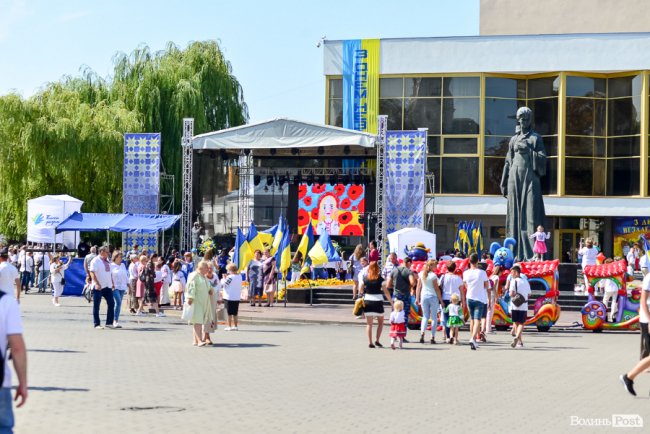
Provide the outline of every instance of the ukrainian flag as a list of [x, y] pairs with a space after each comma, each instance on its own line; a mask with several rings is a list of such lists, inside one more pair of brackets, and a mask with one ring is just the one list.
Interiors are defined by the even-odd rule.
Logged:
[[324, 231], [320, 236], [318, 240], [310, 250], [308, 254], [312, 261], [312, 264], [315, 266], [327, 263], [327, 262], [340, 261], [340, 257], [332, 243], [329, 234]]
[[271, 248], [271, 254], [274, 255], [276, 254], [279, 248], [283, 238], [284, 233], [288, 231], [288, 227], [286, 219], [280, 214], [280, 220], [278, 225], [278, 229], [276, 230]]
[[253, 255], [248, 242], [244, 236], [240, 228], [238, 226], [237, 231], [234, 255], [233, 261], [237, 266], [240, 272], [246, 269], [249, 263], [253, 259]]
[[298, 252], [302, 253], [302, 260], [301, 264], [303, 267], [309, 259], [308, 254], [314, 245], [314, 239], [313, 226], [310, 224], [308, 224], [303, 235], [299, 245], [296, 253]]
[[258, 237], [259, 237], [264, 246], [266, 246], [269, 248], [272, 246], [274, 238], [278, 228], [278, 227], [277, 223], [276, 225], [267, 230], [258, 233]]
[[249, 245], [252, 252], [259, 250], [262, 254], [264, 251], [264, 245], [258, 232], [253, 222], [251, 222], [249, 230], [247, 236], [247, 241]]
[[478, 226], [473, 229], [473, 243], [476, 251], [479, 255], [481, 253], [484, 247], [483, 243], [482, 226], [482, 222], [479, 222]]
[[283, 235], [275, 257], [276, 261], [276, 265], [278, 269], [282, 274], [282, 278], [286, 281], [287, 272], [291, 265], [290, 238], [288, 227], [287, 229], [283, 234]]

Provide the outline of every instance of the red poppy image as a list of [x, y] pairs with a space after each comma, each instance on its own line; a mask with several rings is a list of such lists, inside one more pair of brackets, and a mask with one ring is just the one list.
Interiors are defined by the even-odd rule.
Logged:
[[365, 211], [365, 199], [362, 199], [358, 204], [358, 212], [360, 213], [364, 213]]
[[348, 190], [348, 195], [351, 200], [355, 200], [360, 197], [363, 193], [364, 191], [364, 187], [362, 186], [355, 185], [351, 185]]
[[336, 184], [334, 188], [334, 192], [335, 191], [337, 196], [342, 196], [344, 193], [346, 189], [346, 186], [342, 184]]
[[351, 213], [349, 212], [344, 212], [339, 215], [339, 222], [342, 226], [351, 222], [353, 217]]
[[312, 204], [312, 196], [306, 196], [303, 200], [303, 202], [306, 207], [310, 207]]
[[301, 199], [306, 195], [307, 191], [307, 185], [305, 184], [299, 184], [298, 193], [298, 198]]
[[319, 208], [317, 207], [312, 210], [311, 215], [312, 220], [318, 220], [319, 212]]
[[351, 236], [363, 236], [362, 228], [358, 225], [352, 225], [345, 227], [342, 232], [342, 235]]
[[324, 184], [313, 184], [312, 189], [312, 193], [317, 194], [323, 193], [325, 191], [326, 185]]
[[340, 204], [340, 209], [345, 210], [350, 208], [351, 207], [351, 203], [349, 198], [346, 198], [342, 200]]
[[299, 227], [306, 226], [310, 221], [309, 214], [306, 210], [302, 209], [299, 209], [297, 222]]

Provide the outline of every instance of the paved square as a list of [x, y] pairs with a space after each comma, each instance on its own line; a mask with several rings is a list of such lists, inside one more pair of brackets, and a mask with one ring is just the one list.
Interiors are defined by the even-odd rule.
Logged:
[[[637, 381], [638, 399], [629, 397], [618, 382], [618, 375], [632, 366], [638, 358], [639, 338], [637, 333], [533, 332], [524, 334], [526, 349], [511, 350], [509, 334], [502, 332], [489, 336], [491, 342], [474, 352], [467, 346], [407, 344], [405, 350], [369, 349], [361, 325], [259, 325], [241, 324], [239, 332], [224, 332], [222, 326], [213, 337], [216, 347], [192, 348], [190, 328], [174, 317], [137, 319], [127, 313], [123, 318], [123, 330], [93, 330], [90, 305], [80, 298], [64, 298], [60, 308], [54, 308], [45, 294], [23, 296], [22, 305], [28, 349], [30, 394], [26, 407], [16, 410], [17, 433], [87, 433], [316, 432], [592, 432], [611, 432], [613, 427], [574, 427], [570, 424], [611, 419], [613, 414], [640, 414], [650, 425], [650, 375], [641, 375]], [[411, 342], [416, 340], [417, 332], [409, 331]], [[388, 347], [387, 329], [381, 341]], [[467, 341], [467, 332], [461, 331], [461, 340]]]

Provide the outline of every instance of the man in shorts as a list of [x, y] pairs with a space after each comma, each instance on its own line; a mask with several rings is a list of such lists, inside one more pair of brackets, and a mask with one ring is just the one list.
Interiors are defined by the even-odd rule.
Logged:
[[[393, 269], [389, 277], [387, 284], [387, 288], [393, 288], [393, 300], [401, 300], [404, 304], [404, 310], [408, 329], [408, 319], [410, 311], [411, 299], [411, 289], [417, 285], [417, 281], [415, 275], [410, 269], [412, 262], [410, 257], [404, 257], [403, 264]], [[403, 342], [408, 342], [405, 337]]]
[[482, 317], [487, 305], [488, 298], [487, 289], [488, 291], [489, 280], [486, 272], [478, 267], [479, 256], [475, 253], [470, 256], [470, 268], [463, 273], [463, 280], [467, 291], [466, 296], [468, 308], [470, 316], [470, 346], [472, 350], [476, 350], [479, 346], [475, 338], [480, 333], [481, 321]]

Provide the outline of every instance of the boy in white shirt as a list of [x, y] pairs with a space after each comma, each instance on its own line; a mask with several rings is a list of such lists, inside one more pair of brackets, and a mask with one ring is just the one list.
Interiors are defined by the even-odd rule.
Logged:
[[223, 328], [226, 331], [238, 331], [238, 323], [237, 319], [238, 313], [238, 309], [241, 297], [242, 283], [242, 278], [237, 270], [237, 266], [233, 263], [229, 263], [226, 268], [227, 269], [227, 273], [221, 281], [221, 284], [223, 288], [223, 297], [228, 317], [228, 327]]

